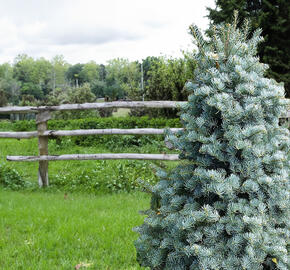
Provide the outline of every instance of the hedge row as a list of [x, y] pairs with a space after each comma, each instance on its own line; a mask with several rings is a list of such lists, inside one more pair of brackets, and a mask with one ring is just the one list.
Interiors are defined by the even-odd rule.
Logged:
[[[146, 117], [122, 117], [118, 118], [114, 117], [102, 118], [89, 118], [83, 119], [61, 120], [52, 120], [48, 121], [48, 129], [56, 130], [63, 129], [94, 129], [121, 128], [158, 128], [171, 127], [173, 128], [177, 127], [181, 127], [180, 120], [178, 119], [154, 118], [150, 118]], [[14, 121], [16, 122], [2, 121], [0, 123], [0, 130], [8, 129], [12, 131], [29, 131], [36, 130], [36, 125], [34, 120], [24, 120], [22, 121]]]

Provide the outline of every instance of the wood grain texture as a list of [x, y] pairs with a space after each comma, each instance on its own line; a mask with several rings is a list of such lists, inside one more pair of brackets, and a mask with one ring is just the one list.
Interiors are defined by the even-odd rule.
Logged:
[[[47, 136], [43, 136], [43, 134], [47, 129], [47, 121], [50, 116], [49, 112], [43, 111], [45, 112], [40, 112], [37, 116], [37, 129], [38, 141], [39, 155], [42, 156], [47, 156], [48, 154], [48, 138]], [[49, 185], [48, 174], [48, 161], [43, 160], [45, 161], [39, 161], [38, 176], [38, 182], [40, 187], [46, 187]]]
[[[64, 130], [49, 130], [43, 131], [42, 136], [50, 136], [54, 137], [59, 136], [74, 136], [97, 135], [149, 135], [153, 135], [164, 134], [166, 129], [145, 128], [135, 129], [98, 129]], [[39, 136], [37, 132], [31, 131], [33, 132], [0, 132], [0, 138], [9, 138], [24, 139], [28, 139]], [[168, 128], [171, 132], [175, 133], [179, 131], [183, 130], [183, 128]]]
[[87, 110], [103, 108], [177, 108], [179, 104], [183, 104], [187, 102], [169, 101], [113, 101], [115, 102], [94, 103], [72, 104], [64, 104], [56, 106], [42, 106], [36, 107], [30, 106], [16, 107], [18, 106], [6, 107], [0, 107], [0, 113], [26, 113], [30, 112], [51, 111], [56, 111], [79, 110]]
[[108, 153], [103, 154], [79, 154], [57, 155], [51, 155], [29, 156], [7, 156], [7, 161], [16, 161], [20, 162], [27, 161], [25, 162], [48, 161], [52, 161], [73, 160], [115, 160], [122, 159], [145, 160], [167, 160], [174, 161], [179, 160], [178, 154], [146, 154], [124, 153], [113, 153], [115, 154]]
[[37, 133], [38, 135], [37, 131], [33, 131], [31, 132], [0, 132], [0, 138], [7, 138], [24, 139], [28, 139], [33, 138], [38, 136]]

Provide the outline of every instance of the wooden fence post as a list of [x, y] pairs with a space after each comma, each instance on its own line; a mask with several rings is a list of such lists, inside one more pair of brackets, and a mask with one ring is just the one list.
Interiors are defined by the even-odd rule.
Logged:
[[[43, 134], [47, 129], [47, 121], [52, 118], [49, 111], [40, 111], [36, 116], [36, 120], [38, 136], [38, 140], [39, 156], [44, 155], [48, 155], [48, 138], [47, 136], [43, 136]], [[45, 187], [49, 185], [48, 172], [48, 161], [39, 161], [38, 178], [38, 182], [40, 187]]]

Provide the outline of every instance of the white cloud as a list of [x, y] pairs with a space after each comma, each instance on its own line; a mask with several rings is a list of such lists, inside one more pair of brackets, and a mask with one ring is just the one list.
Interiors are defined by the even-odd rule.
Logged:
[[17, 54], [26, 53], [34, 57], [45, 57], [50, 59], [57, 54], [63, 54], [65, 58], [72, 63], [94, 60], [100, 63], [116, 57], [123, 57], [134, 60], [143, 58], [147, 56], [163, 54], [178, 55], [180, 50], [191, 46], [191, 39], [187, 32], [188, 26], [193, 22], [203, 29], [207, 27], [206, 6], [214, 7], [214, 0], [199, 1], [195, 0], [149, 0], [145, 1], [127, 0], [109, 0], [105, 1], [95, 0], [24, 0], [0, 0], [1, 7], [0, 14], [0, 62], [13, 60]]

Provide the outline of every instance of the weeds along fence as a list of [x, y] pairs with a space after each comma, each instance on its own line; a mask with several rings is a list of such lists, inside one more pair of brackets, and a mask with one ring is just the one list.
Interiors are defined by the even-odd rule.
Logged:
[[[49, 155], [48, 150], [48, 141], [50, 137], [69, 136], [102, 135], [110, 135], [114, 134], [123, 135], [151, 135], [164, 134], [165, 129], [147, 128], [123, 129], [93, 129], [71, 130], [47, 130], [47, 123], [51, 118], [51, 113], [55, 111], [82, 110], [92, 110], [102, 108], [176, 108], [184, 102], [166, 101], [119, 101], [114, 102], [96, 103], [72, 104], [67, 104], [56, 106], [44, 106], [34, 107], [30, 106], [22, 107], [4, 107], [0, 108], [0, 114], [17, 113], [15, 114], [26, 113], [36, 113], [36, 120], [37, 130], [29, 132], [0, 132], [0, 138], [30, 139], [31, 138], [38, 137], [38, 146], [39, 156], [8, 156], [5, 158], [9, 161], [26, 162], [39, 162], [38, 177], [38, 182], [40, 187], [44, 187], [49, 185], [48, 170], [48, 165], [49, 161], [76, 160], [110, 160], [123, 159], [146, 160], [177, 160], [179, 159], [177, 154], [150, 154], [128, 153], [79, 154], [59, 155]], [[171, 132], [176, 132], [182, 129], [180, 128], [170, 128]]]
[[[66, 104], [57, 106], [23, 107], [4, 107], [0, 108], [0, 114], [15, 113], [36, 113], [36, 119], [37, 131], [27, 132], [0, 132], [0, 138], [30, 139], [31, 138], [38, 137], [38, 144], [39, 156], [8, 156], [6, 157], [8, 161], [29, 162], [39, 162], [38, 177], [38, 182], [40, 187], [44, 187], [49, 185], [48, 170], [48, 162], [51, 161], [74, 160], [110, 160], [123, 159], [146, 160], [169, 160], [174, 161], [179, 160], [178, 154], [150, 154], [128, 153], [79, 154], [57, 155], [49, 155], [48, 150], [48, 141], [50, 137], [67, 136], [103, 135], [117, 134], [120, 135], [151, 135], [164, 134], [165, 129], [148, 128], [124, 129], [94, 129], [72, 130], [47, 130], [47, 123], [51, 118], [51, 113], [55, 111], [82, 110], [90, 110], [102, 108], [178, 108], [178, 106], [186, 102], [164, 101], [117, 101], [115, 102], [95, 103], [73, 104]], [[169, 128], [173, 133], [183, 129], [181, 128]], [[283, 117], [286, 119], [290, 118], [290, 111]]]

